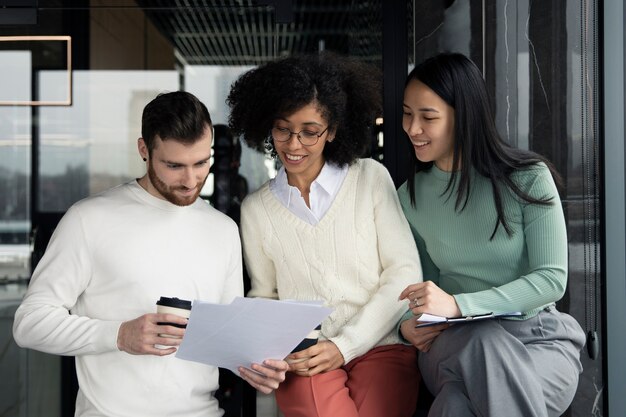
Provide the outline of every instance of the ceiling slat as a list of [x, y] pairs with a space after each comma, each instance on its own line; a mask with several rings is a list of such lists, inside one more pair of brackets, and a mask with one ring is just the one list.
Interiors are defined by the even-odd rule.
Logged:
[[187, 62], [199, 65], [253, 65], [273, 59], [278, 55], [307, 53], [318, 51], [320, 38], [324, 40], [325, 48], [369, 61], [381, 61], [382, 38], [381, 33], [382, 0], [293, 0], [294, 22], [275, 24], [273, 8], [255, 0], [135, 0], [162, 34], [170, 39], [177, 51]]

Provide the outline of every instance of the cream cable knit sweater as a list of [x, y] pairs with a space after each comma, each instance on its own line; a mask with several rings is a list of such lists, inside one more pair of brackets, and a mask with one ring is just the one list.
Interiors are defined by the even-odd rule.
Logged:
[[395, 325], [407, 308], [406, 302], [397, 301], [399, 294], [408, 285], [422, 280], [420, 261], [410, 229], [401, 209], [390, 175], [382, 165], [372, 159], [362, 159], [352, 165], [332, 205], [320, 222], [313, 226], [298, 218], [280, 203], [271, 192], [267, 183], [245, 199], [242, 206], [241, 227], [246, 265], [252, 281], [252, 288], [248, 295], [259, 297], [304, 300], [322, 300], [335, 310], [322, 324], [321, 337], [333, 341], [341, 352], [346, 363], [377, 346], [398, 343]]

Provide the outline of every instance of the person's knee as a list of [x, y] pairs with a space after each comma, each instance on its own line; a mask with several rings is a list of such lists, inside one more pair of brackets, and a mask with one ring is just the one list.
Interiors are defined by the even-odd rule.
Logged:
[[430, 351], [419, 355], [419, 365], [425, 384], [432, 393], [437, 395], [445, 383], [462, 380], [470, 375], [473, 379], [478, 374], [483, 375], [488, 372], [488, 368], [497, 369], [507, 368], [507, 364], [511, 362], [511, 358], [532, 363], [519, 349], [520, 342], [516, 340], [511, 340], [512, 336], [496, 323], [490, 321], [453, 326], [443, 332], [439, 337], [446, 336], [438, 345], [433, 344]]
[[565, 412], [572, 402], [577, 391], [578, 384], [577, 383], [561, 387], [561, 389], [546, 396], [546, 404], [548, 412], [549, 417], [556, 417], [560, 416]]
[[[470, 353], [474, 358], [478, 357], [482, 354], [486, 358], [494, 358], [490, 355], [497, 355], [503, 351], [504, 347], [507, 343], [507, 340], [512, 339], [512, 336], [498, 324], [494, 321], [486, 321], [488, 322], [475, 323], [459, 326], [461, 328], [456, 339], [456, 343], [459, 343], [460, 355], [466, 352]], [[516, 339], [514, 342], [517, 344], [519, 343]]]

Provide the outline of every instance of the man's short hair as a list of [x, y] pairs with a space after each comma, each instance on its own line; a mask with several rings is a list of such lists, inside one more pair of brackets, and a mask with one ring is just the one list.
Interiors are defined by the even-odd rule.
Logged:
[[212, 122], [206, 106], [196, 97], [192, 94], [184, 91], [177, 91], [168, 93], [161, 93], [144, 107], [142, 118], [142, 136], [150, 154], [155, 146], [155, 140], [158, 136], [162, 140], [173, 140], [187, 144], [193, 144], [203, 136], [207, 128], [212, 128]]

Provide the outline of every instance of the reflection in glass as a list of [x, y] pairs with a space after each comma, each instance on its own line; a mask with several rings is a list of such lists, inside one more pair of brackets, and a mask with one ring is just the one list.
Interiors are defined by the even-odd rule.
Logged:
[[[74, 105], [70, 107], [41, 107], [39, 124], [40, 140], [39, 156], [40, 164], [39, 210], [43, 212], [63, 212], [78, 200], [144, 174], [145, 166], [137, 152], [137, 140], [141, 135], [141, 115], [144, 106], [160, 92], [178, 90], [178, 74], [174, 71], [74, 71]], [[41, 75], [43, 88], [54, 85], [61, 74], [54, 72], [46, 72]]]
[[[184, 73], [185, 79], [185, 89], [194, 94], [207, 106], [214, 124], [228, 124], [228, 115], [229, 111], [226, 101], [231, 85], [239, 76], [254, 66], [202, 66], [194, 65], [185, 67]], [[253, 192], [269, 179], [274, 177], [276, 172], [274, 163], [258, 152], [250, 148], [243, 142], [239, 173], [248, 181], [248, 191]], [[213, 180], [209, 178], [202, 195], [207, 196], [212, 194]]]
[[[0, 36], [0, 105], [37, 106], [43, 105], [50, 106], [68, 106], [72, 104], [72, 87], [71, 36]], [[62, 72], [64, 76], [57, 79], [55, 84], [47, 86], [43, 89], [31, 86], [32, 82], [40, 83], [44, 81], [39, 77], [41, 71], [57, 71]], [[33, 97], [30, 92], [36, 92], [37, 96]]]
[[32, 57], [30, 51], [6, 51], [0, 50], [0, 102], [15, 101], [20, 101], [25, 102], [31, 100], [31, 79]]
[[22, 107], [0, 107], [0, 211], [0, 266], [0, 283], [7, 280], [26, 279], [30, 274], [28, 237], [30, 232], [30, 175], [31, 139], [30, 132], [31, 126], [30, 108]]

